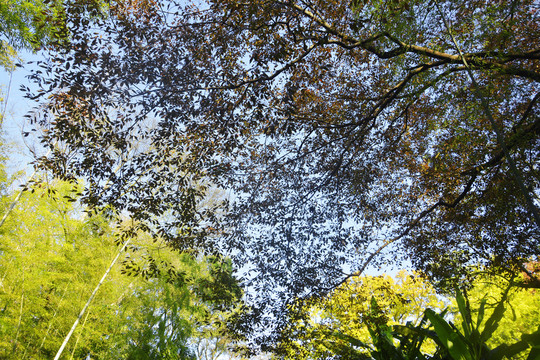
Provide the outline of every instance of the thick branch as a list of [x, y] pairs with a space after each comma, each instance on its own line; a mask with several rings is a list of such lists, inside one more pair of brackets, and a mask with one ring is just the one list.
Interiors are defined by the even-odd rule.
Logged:
[[[288, 2], [281, 5], [290, 6], [300, 12], [324, 28], [328, 34], [338, 37], [341, 41], [332, 40], [326, 42], [337, 44], [348, 49], [361, 48], [372, 53], [382, 59], [390, 59], [404, 54], [409, 52], [429, 57], [429, 58], [442, 60], [447, 63], [462, 63], [462, 57], [458, 54], [451, 54], [422, 46], [407, 44], [388, 33], [384, 33], [378, 34], [362, 41], [343, 33], [339, 31], [331, 24], [307, 9], [303, 8], [297, 4]], [[500, 59], [499, 62], [489, 57], [495, 53], [483, 52], [462, 55], [474, 69], [488, 69], [495, 70], [499, 73], [518, 76], [540, 82], [540, 73], [520, 67], [504, 64], [507, 62], [516, 59], [538, 59], [540, 50], [536, 49], [520, 54], [497, 54]], [[398, 47], [392, 50], [384, 51], [376, 47], [373, 42], [382, 37], [386, 37], [396, 44]]]
[[[498, 73], [518, 76], [530, 79], [535, 81], [540, 82], [540, 73], [516, 66], [504, 64], [504, 57], [510, 58], [513, 56], [518, 59], [517, 54], [511, 55], [501, 55], [502, 59], [501, 61], [496, 61], [486, 58], [486, 55], [472, 54], [464, 54], [463, 57], [473, 69], [487, 69], [496, 70]], [[409, 52], [410, 52], [429, 57], [447, 61], [450, 63], [462, 63], [462, 60], [461, 56], [446, 53], [420, 46], [416, 45], [409, 45], [396, 40], [395, 41], [399, 44]]]

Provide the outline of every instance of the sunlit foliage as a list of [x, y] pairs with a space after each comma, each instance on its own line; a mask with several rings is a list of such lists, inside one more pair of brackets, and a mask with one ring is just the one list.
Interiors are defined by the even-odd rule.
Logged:
[[[241, 270], [252, 308], [237, 329], [253, 335], [254, 342], [267, 346], [269, 327], [283, 327], [295, 299], [328, 293], [352, 273], [365, 271], [366, 266], [412, 259], [412, 264], [447, 289], [472, 282], [478, 265], [495, 272], [505, 269], [518, 274], [529, 260], [539, 257], [539, 230], [523, 197], [538, 194], [539, 98], [539, 10], [537, 1], [472, 1], [210, 0], [206, 1], [141, 1], [111, 2], [109, 18], [88, 18], [66, 12], [71, 37], [69, 46], [52, 53], [33, 77], [41, 89], [28, 95], [41, 102], [31, 121], [44, 130], [41, 140], [52, 154], [39, 160], [39, 165], [66, 179], [84, 178], [89, 184], [81, 198], [85, 204], [128, 212], [142, 230], [162, 238], [175, 249], [230, 255]], [[219, 186], [230, 194], [210, 208], [201, 206], [208, 190]], [[524, 181], [525, 191], [520, 190], [507, 164], [506, 144]], [[483, 107], [467, 75], [463, 59], [469, 64], [488, 105]], [[492, 110], [494, 122], [502, 133], [502, 142], [496, 139], [485, 108]]]

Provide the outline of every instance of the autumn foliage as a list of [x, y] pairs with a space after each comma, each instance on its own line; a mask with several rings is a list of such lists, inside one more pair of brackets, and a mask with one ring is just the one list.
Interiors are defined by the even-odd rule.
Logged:
[[[245, 287], [253, 288], [252, 313], [258, 320], [246, 323], [245, 332], [258, 330], [269, 312], [285, 314], [293, 298], [322, 294], [340, 285], [350, 274], [405, 259], [445, 286], [468, 283], [478, 268], [518, 273], [526, 262], [539, 256], [538, 230], [523, 195], [536, 196], [539, 186], [538, 165], [540, 124], [539, 11], [537, 1], [425, 1], [211, 0], [204, 2], [110, 2], [110, 16], [89, 21], [76, 16], [68, 21], [72, 34], [71, 45], [41, 64], [45, 71], [32, 75], [42, 90], [31, 95], [41, 103], [32, 120], [46, 130], [40, 139], [53, 153], [38, 160], [43, 167], [64, 178], [86, 178], [89, 185], [82, 198], [91, 206], [111, 206], [139, 221], [141, 229], [165, 238], [172, 247], [183, 250], [227, 254], [239, 265]], [[508, 157], [494, 133], [494, 124], [502, 130], [502, 139], [524, 180], [525, 192], [521, 191], [507, 164]], [[224, 189], [223, 203], [209, 207], [203, 206], [208, 190]], [[490, 122], [478, 94], [486, 99], [495, 123]], [[479, 88], [469, 81], [466, 63], [470, 68]], [[281, 327], [281, 316], [267, 320]]]

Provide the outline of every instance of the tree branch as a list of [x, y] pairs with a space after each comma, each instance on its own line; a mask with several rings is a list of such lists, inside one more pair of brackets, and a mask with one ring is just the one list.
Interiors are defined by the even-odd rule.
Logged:
[[451, 203], [445, 202], [442, 198], [436, 203], [432, 205], [427, 209], [423, 211], [407, 226], [403, 232], [393, 238], [386, 241], [377, 249], [369, 255], [367, 259], [363, 263], [359, 270], [347, 276], [338, 283], [330, 288], [325, 288], [322, 290], [328, 291], [338, 287], [353, 277], [361, 276], [374, 258], [390, 245], [400, 240], [407, 235], [428, 215], [440, 207], [454, 208], [464, 199], [471, 189], [477, 177], [477, 174], [471, 176], [464, 189]]

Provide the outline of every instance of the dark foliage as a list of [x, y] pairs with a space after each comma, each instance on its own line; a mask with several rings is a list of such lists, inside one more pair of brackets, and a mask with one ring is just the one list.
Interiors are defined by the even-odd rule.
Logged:
[[[135, 0], [111, 4], [109, 18], [85, 18], [67, 13], [67, 23], [73, 35], [70, 48], [54, 54], [33, 77], [43, 90], [31, 96], [42, 101], [33, 119], [43, 130], [42, 142], [53, 150], [49, 157], [39, 159], [39, 164], [64, 178], [85, 178], [89, 185], [83, 197], [87, 204], [125, 210], [147, 230], [165, 238], [175, 249], [232, 255], [253, 304], [250, 320], [245, 323], [244, 332], [261, 334], [261, 343], [269, 333], [268, 322], [280, 327], [286, 315], [286, 304], [298, 296], [317, 295], [335, 287], [351, 273], [409, 256], [416, 267], [424, 270], [435, 279], [465, 280], [470, 266], [482, 265], [513, 269], [538, 255], [538, 230], [507, 167], [504, 154], [466, 75], [465, 68], [440, 15], [445, 14], [504, 134], [505, 140], [532, 195], [538, 192], [539, 97], [539, 9], [536, 1], [379, 1], [363, 2], [335, 1], [214, 0], [197, 4]], [[209, 189], [226, 189], [223, 201], [204, 206]]]

